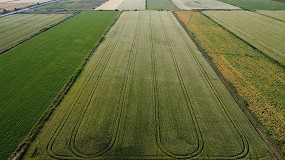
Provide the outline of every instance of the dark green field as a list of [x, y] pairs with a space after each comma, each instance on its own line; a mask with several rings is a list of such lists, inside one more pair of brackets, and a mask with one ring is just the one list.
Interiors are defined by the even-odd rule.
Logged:
[[78, 68], [84, 59], [92, 50], [96, 45], [101, 37], [117, 16], [119, 12], [83, 12], [76, 16], [45, 32], [22, 44], [0, 56], [0, 118], [0, 144], [0, 160], [7, 159], [29, 132], [65, 84]]
[[147, 9], [150, 10], [176, 10], [178, 9], [171, 0], [146, 0], [147, 5]]
[[220, 1], [240, 7], [244, 9], [253, 10], [284, 10], [285, 8], [285, 3], [279, 2], [280, 1], [268, 0], [220, 0]]

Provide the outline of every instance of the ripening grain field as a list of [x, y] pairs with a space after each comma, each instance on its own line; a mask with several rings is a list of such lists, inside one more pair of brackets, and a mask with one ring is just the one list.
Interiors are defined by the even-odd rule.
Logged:
[[59, 22], [70, 16], [70, 14], [17, 14], [9, 16], [1, 18], [0, 19], [0, 52], [5, 49], [29, 37], [38, 32], [42, 29], [49, 27], [51, 25]]
[[4, 54], [0, 55], [0, 117], [0, 152], [0, 159], [7, 159], [29, 132], [59, 92], [80, 66], [86, 56], [89, 54], [99, 41], [103, 34], [118, 15], [118, 12], [84, 12], [79, 14], [43, 33], [10, 50]]
[[123, 13], [107, 35], [105, 40], [97, 49], [87, 64], [78, 80], [71, 89], [31, 146], [24, 159], [118, 159], [168, 159], [172, 158], [227, 159], [256, 159], [261, 157], [265, 159], [276, 159], [229, 93], [218, 77], [171, 12], [143, 11], [131, 11]]
[[285, 65], [285, 22], [281, 21], [268, 17], [253, 12], [245, 11], [206, 11], [202, 13], [204, 13], [212, 19], [240, 37], [258, 49], [283, 65]]
[[190, 31], [194, 34], [196, 39], [211, 58], [211, 59], [226, 79], [231, 82], [231, 83], [241, 97], [247, 101], [249, 109], [255, 114], [269, 132], [272, 138], [278, 141], [279, 146], [285, 154], [285, 134], [284, 130], [285, 126], [285, 113], [283, 112], [285, 104], [284, 94], [285, 96], [285, 70], [267, 57], [255, 50], [247, 44], [219, 26], [215, 22], [198, 12], [181, 11], [176, 13]]

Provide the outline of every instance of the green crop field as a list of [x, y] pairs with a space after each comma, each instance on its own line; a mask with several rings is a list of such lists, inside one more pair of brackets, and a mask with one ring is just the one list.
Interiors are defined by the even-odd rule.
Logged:
[[147, 9], [150, 10], [178, 10], [178, 9], [175, 4], [171, 1], [173, 0], [146, 0], [147, 5]]
[[278, 11], [269, 11], [263, 10], [259, 10], [255, 12], [262, 14], [263, 15], [264, 15], [277, 19], [285, 22], [285, 12], [284, 10], [280, 11], [282, 10]]
[[78, 10], [94, 9], [99, 6], [103, 3], [107, 1], [108, 0], [60, 0], [54, 3], [37, 8], [37, 10], [46, 9], [57, 9]]
[[271, 57], [283, 65], [285, 65], [285, 34], [284, 30], [285, 26], [285, 22], [281, 21], [262, 15], [253, 12], [245, 11], [205, 11], [204, 13], [212, 19], [240, 37], [269, 56]]
[[277, 1], [278, 0], [219, 0], [221, 1], [230, 4], [235, 5], [235, 6], [250, 10], [284, 10], [285, 8], [285, 3]]
[[71, 16], [67, 14], [17, 14], [9, 16], [8, 16], [1, 18], [0, 19], [0, 51], [10, 47], [18, 42], [27, 38], [38, 32], [42, 29], [50, 26], [51, 25], [61, 21], [65, 18], [69, 16]]
[[117, 22], [108, 33], [104, 42], [100, 45], [87, 64], [78, 80], [73, 86], [55, 112], [32, 144], [24, 158], [29, 159], [84, 159], [166, 159], [173, 158], [224, 159], [237, 159], [241, 158], [252, 159], [262, 158], [267, 159], [276, 159], [229, 93], [218, 77], [171, 12], [145, 11], [123, 12]]
[[269, 131], [272, 138], [278, 141], [279, 147], [283, 149], [283, 153], [285, 153], [285, 134], [284, 130], [285, 126], [285, 115], [284, 111], [285, 101], [284, 97], [285, 93], [285, 69], [276, 64], [275, 64], [268, 58], [248, 45], [244, 42], [228, 32], [211, 20], [198, 12], [183, 12], [175, 12], [193, 34], [194, 34], [196, 39], [211, 58], [213, 62], [221, 72], [226, 79], [231, 82], [236, 89], [239, 95], [247, 101], [249, 108]]
[[65, 84], [80, 66], [84, 59], [92, 50], [96, 45], [103, 34], [118, 15], [118, 12], [83, 12], [41, 34], [10, 50], [4, 54], [0, 55], [0, 117], [0, 152], [0, 159], [7, 159], [10, 154], [15, 150], [18, 144], [22, 141], [32, 128]]

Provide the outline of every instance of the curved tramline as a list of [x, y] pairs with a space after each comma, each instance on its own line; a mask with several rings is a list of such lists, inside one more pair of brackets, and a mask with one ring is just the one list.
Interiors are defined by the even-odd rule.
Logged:
[[[184, 109], [188, 109], [189, 115], [188, 123], [192, 121], [192, 124], [183, 126], [186, 130], [186, 127], [188, 132], [182, 133], [186, 135], [188, 134], [195, 135], [195, 138], [187, 140], [198, 143], [193, 146], [188, 146], [184, 152], [180, 152], [184, 150], [178, 146], [186, 146], [176, 141], [175, 146], [180, 149], [178, 151], [171, 150], [171, 147], [174, 147], [174, 144], [169, 144], [168, 149], [162, 140], [164, 139], [168, 140], [173, 138], [169, 135], [167, 131], [161, 131], [161, 127], [160, 120], [163, 115], [159, 109], [162, 105], [159, 102], [159, 94], [157, 87], [158, 87], [157, 83], [157, 78], [155, 73], [156, 69], [157, 71], [155, 61], [153, 61], [153, 65], [155, 84], [154, 82], [155, 94], [155, 103], [156, 111], [157, 139], [157, 143], [161, 150], [168, 155], [177, 158], [189, 158], [194, 157], [201, 153], [203, 146], [203, 142], [200, 129], [197, 123], [196, 117], [193, 111], [193, 105], [191, 101], [187, 92], [183, 78], [176, 60], [174, 50], [171, 43], [170, 38], [168, 34], [164, 25], [162, 25], [162, 30], [167, 42], [168, 47], [169, 46], [168, 50], [170, 51], [169, 59], [172, 59], [174, 67], [165, 68], [169, 66], [162, 66], [167, 70], [173, 70], [173, 75], [177, 74], [177, 81], [179, 81], [179, 85], [173, 86], [176, 89], [180, 88], [180, 95], [183, 95], [181, 101], [182, 103], [184, 100], [184, 105], [188, 107]], [[182, 126], [183, 122], [180, 117], [184, 114], [176, 112], [177, 114], [177, 119], [180, 119], [180, 123], [176, 125]], [[162, 19], [157, 16], [154, 16], [154, 21], [158, 21], [161, 24], [165, 24]], [[153, 55], [151, 56], [156, 60], [155, 55], [152, 51]], [[152, 48], [154, 49], [154, 44], [152, 44]], [[163, 91], [159, 93], [161, 94], [164, 94]], [[154, 38], [152, 32], [151, 36]], [[160, 135], [165, 134], [164, 137]], [[156, 27], [159, 28], [161, 27]], [[167, 93], [170, 94], [172, 93]]]
[[238, 106], [218, 77], [191, 40], [187, 34], [177, 21], [171, 12], [143, 11], [132, 11], [123, 13], [107, 35], [105, 40], [97, 49], [87, 64], [79, 78], [28, 150], [25, 159], [109, 159], [117, 158], [124, 159], [170, 159], [174, 158], [189, 159], [256, 159], [262, 157], [271, 159], [275, 158]]

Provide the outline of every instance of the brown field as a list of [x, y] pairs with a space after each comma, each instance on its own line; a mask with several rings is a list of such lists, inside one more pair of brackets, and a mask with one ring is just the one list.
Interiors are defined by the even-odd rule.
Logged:
[[31, 3], [0, 3], [0, 9], [10, 10], [14, 10], [16, 8], [21, 8], [26, 7], [32, 5]]

